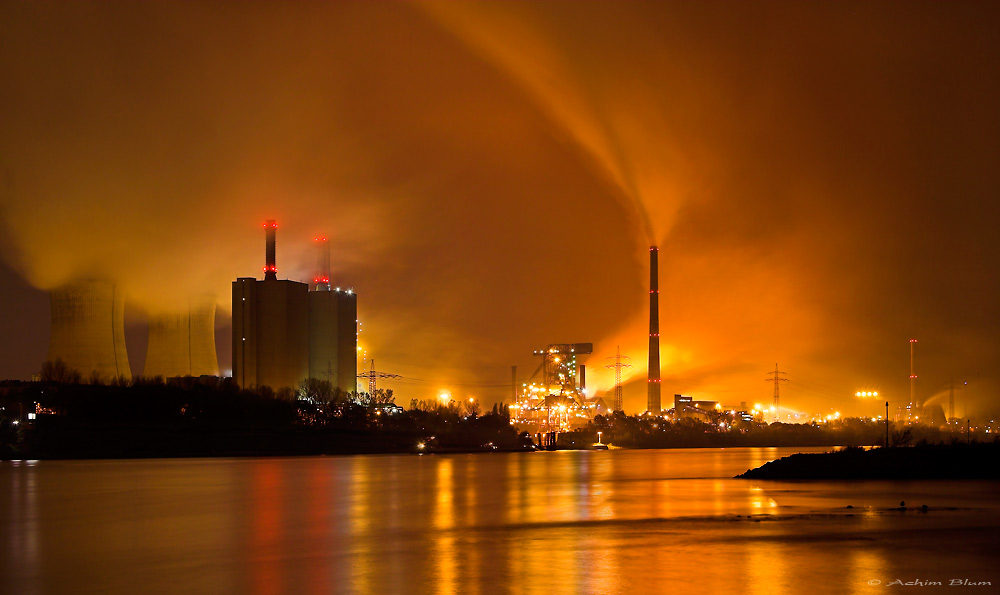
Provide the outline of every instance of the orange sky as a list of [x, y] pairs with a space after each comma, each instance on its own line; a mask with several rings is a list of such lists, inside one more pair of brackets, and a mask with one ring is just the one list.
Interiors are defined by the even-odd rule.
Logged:
[[852, 397], [859, 388], [876, 387], [892, 401], [908, 396], [908, 339], [917, 337], [921, 395], [938, 395], [952, 377], [971, 382], [963, 394], [972, 407], [998, 409], [998, 208], [1000, 137], [1000, 43], [993, 34], [1000, 7], [988, 2], [704, 3], [450, 2], [433, 3], [131, 3], [4, 3], [0, 8], [0, 66], [7, 90], [0, 97], [0, 220], [6, 233], [0, 297], [6, 309], [32, 313], [3, 325], [2, 376], [26, 377], [44, 357], [46, 322], [37, 291], [82, 274], [115, 278], [128, 289], [135, 311], [163, 309], [187, 295], [210, 292], [227, 308], [231, 279], [259, 273], [263, 256], [260, 220], [279, 219], [278, 276], [301, 280], [310, 277], [309, 239], [320, 232], [332, 238], [334, 282], [357, 289], [364, 345], [382, 369], [409, 379], [394, 386], [403, 404], [445, 388], [489, 401], [507, 398], [511, 364], [525, 377], [536, 367], [530, 352], [552, 342], [594, 342], [587, 378], [598, 389], [610, 388], [612, 373], [602, 368], [618, 344], [637, 367], [624, 396], [629, 413], [645, 408], [647, 247], [659, 244], [664, 403], [677, 391], [731, 403], [770, 401], [765, 375], [777, 363], [789, 376], [782, 403], [790, 409], [873, 414], [878, 407]]

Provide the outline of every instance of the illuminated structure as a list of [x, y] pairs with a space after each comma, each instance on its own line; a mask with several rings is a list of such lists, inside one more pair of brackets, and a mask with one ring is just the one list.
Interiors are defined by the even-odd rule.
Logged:
[[[590, 343], [552, 344], [543, 350], [534, 351], [534, 355], [542, 356], [542, 361], [528, 382], [522, 385], [522, 391], [515, 404], [510, 407], [512, 422], [522, 429], [529, 427], [535, 431], [550, 432], [564, 432], [585, 425], [596, 415], [610, 413], [602, 398], [588, 398], [583, 387], [577, 387], [577, 354], [591, 354], [594, 346]], [[540, 383], [530, 382], [540, 371], [543, 377]]]
[[692, 397], [679, 394], [674, 394], [674, 419], [693, 418], [698, 418], [704, 421], [710, 421], [713, 415], [718, 415], [721, 410], [721, 406], [718, 402], [706, 400], [694, 401]]
[[295, 388], [309, 375], [309, 288], [307, 284], [286, 280], [278, 280], [275, 256], [275, 241], [276, 221], [268, 220], [264, 225], [266, 233], [266, 263], [264, 267], [265, 278], [262, 282], [254, 278], [239, 278], [233, 282], [233, 377], [239, 386], [246, 388], [268, 386], [276, 390], [284, 387]]
[[107, 381], [117, 378], [131, 379], [131, 375], [125, 343], [124, 328], [124, 300], [121, 293], [112, 282], [98, 280], [77, 280], [51, 291], [51, 308], [52, 322], [48, 360], [61, 360], [71, 369], [80, 373], [84, 380], [93, 378]]
[[655, 245], [650, 250], [650, 285], [648, 371], [647, 404], [647, 412], [653, 415], [661, 415], [661, 393], [659, 335], [658, 295], [658, 249]]
[[326, 381], [348, 393], [357, 389], [357, 298], [352, 290], [331, 289], [326, 238], [316, 238], [319, 261], [316, 274], [311, 285], [287, 280], [278, 280], [275, 258], [275, 222], [269, 219], [264, 226], [266, 233], [266, 261], [263, 282], [253, 278], [238, 278], [233, 284], [233, 378], [242, 387], [270, 386], [273, 390], [285, 387], [295, 389], [307, 377]]
[[214, 298], [205, 297], [189, 303], [188, 309], [179, 313], [159, 314], [151, 314], [149, 321], [149, 335], [144, 374], [148, 377], [158, 376], [167, 377], [211, 375], [216, 377], [219, 373], [214, 333], [216, 305]]
[[357, 297], [352, 290], [331, 289], [328, 245], [325, 237], [315, 238], [318, 257], [317, 273], [314, 278], [309, 296], [309, 377], [328, 381], [345, 392], [354, 392], [357, 388]]

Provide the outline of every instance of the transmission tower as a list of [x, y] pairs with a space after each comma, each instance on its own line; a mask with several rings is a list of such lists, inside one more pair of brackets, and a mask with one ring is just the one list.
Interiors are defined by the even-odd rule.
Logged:
[[788, 379], [781, 376], [787, 374], [778, 370], [777, 362], [774, 371], [767, 374], [768, 378], [765, 379], [766, 382], [773, 382], [774, 386], [773, 402], [773, 406], [775, 413], [775, 421], [780, 421], [780, 407], [779, 390], [781, 382], [788, 382]]
[[377, 379], [400, 378], [400, 375], [381, 372], [377, 372], [375, 369], [374, 360], [371, 360], [371, 369], [369, 372], [365, 372], [358, 374], [357, 378], [364, 378], [368, 379], [368, 394], [374, 397], [377, 387]]
[[632, 368], [631, 364], [622, 362], [623, 359], [627, 360], [631, 357], [620, 355], [620, 345], [616, 350], [616, 356], [605, 359], [612, 359], [616, 362], [603, 367], [615, 370], [615, 380], [613, 406], [613, 411], [623, 411], [623, 403], [621, 381], [621, 370], [624, 368]]

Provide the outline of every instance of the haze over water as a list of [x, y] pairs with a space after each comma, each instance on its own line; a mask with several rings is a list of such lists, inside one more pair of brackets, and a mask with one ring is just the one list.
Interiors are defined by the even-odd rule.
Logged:
[[[944, 590], [951, 579], [1000, 582], [993, 563], [1000, 543], [1000, 504], [997, 481], [764, 482], [730, 479], [746, 469], [802, 449], [744, 448], [737, 449], [584, 451], [520, 454], [350, 456], [306, 458], [0, 462], [0, 591], [7, 593], [280, 593], [644, 593], [879, 593], [893, 580], [941, 581]], [[892, 511], [904, 499], [911, 510]], [[968, 588], [986, 594], [994, 586]]]

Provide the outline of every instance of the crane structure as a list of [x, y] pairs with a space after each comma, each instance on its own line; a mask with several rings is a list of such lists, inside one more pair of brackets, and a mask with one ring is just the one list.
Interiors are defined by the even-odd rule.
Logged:
[[767, 374], [768, 378], [765, 379], [766, 382], [773, 382], [774, 386], [773, 401], [772, 409], [774, 413], [774, 422], [780, 421], [780, 382], [788, 382], [788, 379], [783, 377], [786, 373], [778, 370], [778, 365], [776, 362], [774, 371]]
[[607, 368], [615, 370], [615, 379], [613, 405], [613, 411], [623, 411], [623, 402], [621, 380], [621, 370], [627, 368], [632, 368], [631, 364], [621, 361], [630, 359], [630, 356], [622, 356], [620, 352], [620, 345], [616, 349], [616, 355], [605, 359], [613, 359], [615, 363], [603, 366]]

